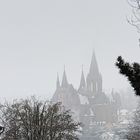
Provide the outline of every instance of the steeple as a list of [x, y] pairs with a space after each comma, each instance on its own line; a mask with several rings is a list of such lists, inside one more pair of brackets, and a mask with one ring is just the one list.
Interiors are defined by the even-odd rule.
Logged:
[[94, 51], [93, 50], [92, 58], [90, 66], [90, 70], [89, 73], [92, 74], [98, 74], [99, 72], [97, 63], [96, 58]]
[[79, 89], [82, 89], [86, 87], [86, 84], [84, 74], [83, 70], [83, 66], [82, 64], [82, 69], [81, 78], [80, 85]]
[[99, 72], [98, 66], [95, 55], [94, 51], [93, 50], [92, 58], [90, 66], [89, 72], [87, 76], [86, 83], [87, 81], [87, 88], [89, 91], [90, 92], [94, 95], [99, 94], [97, 93], [101, 93], [102, 89], [102, 78]]
[[57, 78], [56, 87], [57, 89], [61, 87], [60, 86], [59, 76], [57, 72]]
[[67, 87], [68, 84], [67, 79], [66, 72], [65, 71], [65, 67], [64, 65], [64, 69], [62, 81], [62, 87]]

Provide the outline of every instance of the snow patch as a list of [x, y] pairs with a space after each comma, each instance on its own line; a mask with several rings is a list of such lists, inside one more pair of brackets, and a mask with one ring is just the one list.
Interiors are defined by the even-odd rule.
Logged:
[[89, 104], [88, 98], [85, 96], [83, 96], [79, 94], [80, 102], [82, 104]]

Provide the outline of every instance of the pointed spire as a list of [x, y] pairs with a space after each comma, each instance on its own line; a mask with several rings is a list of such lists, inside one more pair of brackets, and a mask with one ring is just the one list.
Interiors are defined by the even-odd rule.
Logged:
[[93, 74], [98, 74], [99, 72], [97, 63], [96, 58], [94, 51], [93, 50], [92, 58], [90, 66], [90, 73]]
[[66, 72], [65, 71], [65, 67], [64, 65], [64, 69], [62, 81], [62, 87], [67, 87], [68, 84], [67, 79]]
[[59, 76], [57, 72], [57, 78], [56, 87], [57, 89], [61, 87], [60, 86]]
[[81, 78], [80, 85], [79, 89], [82, 89], [86, 87], [86, 84], [84, 74], [83, 70], [83, 66], [82, 64], [82, 69]]

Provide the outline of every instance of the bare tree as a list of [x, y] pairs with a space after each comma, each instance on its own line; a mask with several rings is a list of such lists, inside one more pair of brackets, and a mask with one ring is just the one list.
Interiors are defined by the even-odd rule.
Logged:
[[75, 122], [72, 118], [71, 112], [66, 110], [59, 104], [61, 103], [51, 104], [47, 102], [40, 101], [33, 97], [34, 98], [16, 101], [15, 101], [11, 104], [7, 103], [1, 106], [0, 110], [2, 115], [0, 120], [6, 128], [5, 132], [3, 136], [2, 140], [49, 140], [78, 140], [76, 133], [78, 131], [80, 124], [79, 122]]
[[129, 23], [137, 28], [137, 31], [140, 32], [140, 0], [128, 0], [129, 5], [132, 7], [132, 14], [130, 18], [127, 18], [128, 23]]

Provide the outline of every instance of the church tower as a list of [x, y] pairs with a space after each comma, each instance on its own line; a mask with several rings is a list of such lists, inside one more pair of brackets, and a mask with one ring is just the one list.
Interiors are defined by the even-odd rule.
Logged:
[[92, 58], [90, 66], [89, 72], [87, 76], [86, 83], [87, 81], [87, 89], [91, 96], [93, 96], [102, 92], [102, 77], [100, 73], [99, 74], [99, 70], [95, 55], [95, 54], [93, 51]]
[[61, 87], [63, 88], [67, 88], [68, 86], [67, 75], [66, 77], [65, 67], [64, 69], [62, 81]]
[[86, 95], [86, 91], [87, 91], [86, 87], [86, 83], [84, 74], [83, 69], [83, 65], [82, 67], [81, 78], [79, 87], [78, 92], [82, 95]]
[[60, 85], [59, 76], [57, 72], [57, 80], [56, 85], [56, 89], [59, 89], [60, 87]]
[[81, 79], [80, 83], [79, 90], [85, 89], [86, 87], [85, 76], [84, 78], [83, 66], [82, 68]]

